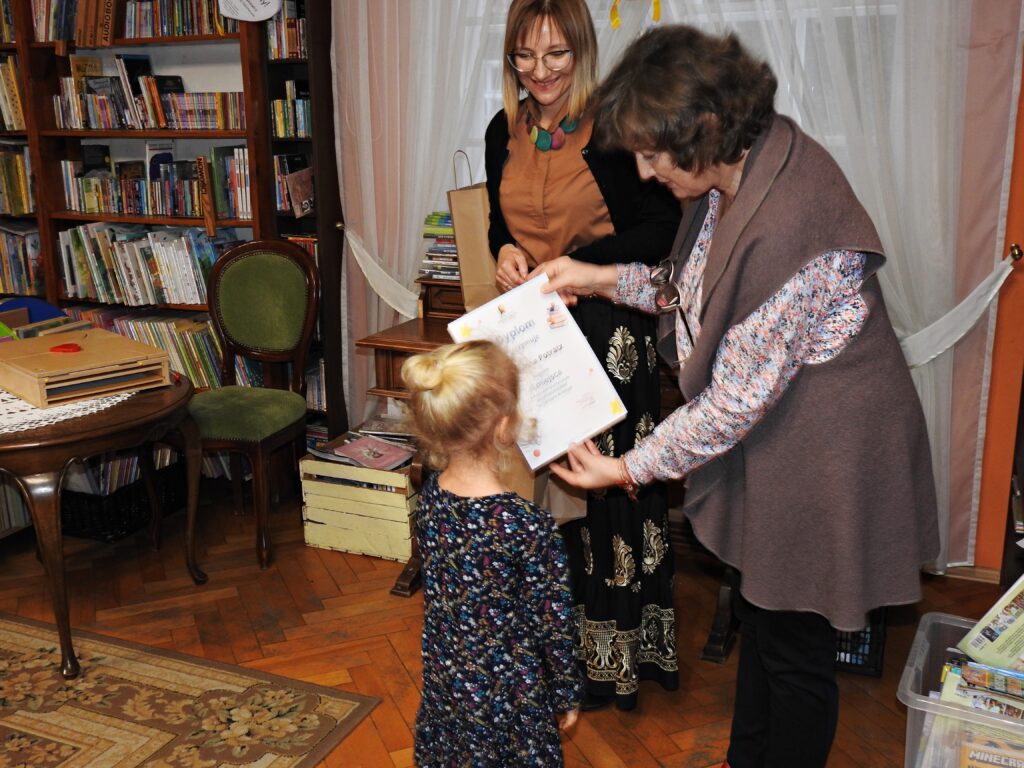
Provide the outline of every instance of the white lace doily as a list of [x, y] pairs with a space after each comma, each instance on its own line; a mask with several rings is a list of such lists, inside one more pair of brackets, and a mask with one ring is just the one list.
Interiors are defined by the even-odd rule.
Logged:
[[29, 430], [51, 425], [67, 420], [84, 416], [110, 407], [130, 397], [133, 393], [122, 393], [40, 409], [10, 393], [0, 390], [0, 434]]

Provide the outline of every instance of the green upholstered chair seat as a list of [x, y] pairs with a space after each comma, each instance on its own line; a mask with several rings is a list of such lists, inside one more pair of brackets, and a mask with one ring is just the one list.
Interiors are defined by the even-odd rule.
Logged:
[[305, 419], [307, 402], [303, 396], [291, 391], [256, 387], [226, 386], [196, 394], [190, 403], [189, 412], [197, 423], [203, 440], [229, 440], [249, 442], [258, 442], [288, 426]]

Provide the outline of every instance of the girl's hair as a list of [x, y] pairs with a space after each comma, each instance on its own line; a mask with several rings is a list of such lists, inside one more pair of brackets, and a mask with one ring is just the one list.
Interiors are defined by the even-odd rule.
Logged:
[[[401, 369], [402, 378], [411, 395], [412, 430], [416, 436], [428, 467], [444, 470], [452, 453], [463, 452], [483, 458], [497, 451], [499, 475], [504, 475], [512, 465], [520, 419], [518, 409], [519, 375], [517, 366], [504, 350], [492, 342], [480, 340], [442, 347], [407, 359]], [[508, 429], [499, 430], [499, 421], [508, 416]]]
[[508, 61], [508, 55], [515, 51], [536, 22], [546, 17], [562, 32], [572, 53], [573, 70], [568, 102], [568, 115], [572, 118], [582, 117], [598, 81], [598, 47], [593, 22], [585, 0], [513, 0], [507, 15], [504, 46], [503, 85], [503, 104], [511, 134], [518, 116], [520, 100], [523, 90], [519, 80], [519, 74]]
[[669, 152], [681, 169], [698, 173], [711, 165], [736, 163], [758, 136], [767, 131], [772, 122], [777, 81], [768, 64], [750, 55], [734, 35], [714, 36], [685, 25], [667, 25], [651, 29], [631, 43], [595, 95], [595, 137], [600, 145], [635, 151]]

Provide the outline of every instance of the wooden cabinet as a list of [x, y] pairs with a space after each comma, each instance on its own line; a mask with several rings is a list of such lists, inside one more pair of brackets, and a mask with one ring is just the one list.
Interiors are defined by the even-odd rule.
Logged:
[[356, 341], [357, 348], [373, 350], [376, 376], [376, 385], [368, 390], [369, 395], [384, 397], [408, 398], [408, 393], [402, 384], [400, 373], [402, 365], [407, 358], [415, 354], [426, 352], [452, 342], [446, 328], [449, 322], [465, 313], [465, 308], [462, 300], [461, 287], [458, 283], [421, 278], [417, 281], [420, 286], [421, 316]]

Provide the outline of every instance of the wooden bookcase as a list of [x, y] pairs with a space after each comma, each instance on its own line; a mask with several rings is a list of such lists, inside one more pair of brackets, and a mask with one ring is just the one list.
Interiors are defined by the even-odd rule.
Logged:
[[[17, 59], [26, 131], [0, 131], [0, 137], [26, 140], [35, 180], [35, 214], [18, 218], [35, 221], [39, 228], [46, 301], [54, 305], [91, 303], [87, 300], [65, 296], [58, 233], [81, 222], [110, 222], [203, 227], [203, 218], [82, 213], [66, 210], [60, 161], [81, 159], [82, 144], [102, 140], [139, 143], [138, 157], [143, 156], [145, 140], [184, 140], [243, 144], [248, 148], [252, 219], [218, 219], [218, 227], [251, 228], [252, 239], [272, 238], [293, 233], [312, 233], [318, 237], [322, 285], [320, 350], [325, 361], [329, 428], [332, 437], [348, 427], [342, 386], [340, 281], [341, 277], [341, 210], [334, 147], [332, 81], [330, 68], [331, 22], [330, 3], [307, 2], [310, 59], [277, 62], [268, 60], [266, 24], [240, 22], [238, 33], [122, 39], [125, 0], [115, 0], [115, 38], [111, 47], [77, 48], [71, 41], [34, 42], [31, 0], [2, 0], [10, 7], [16, 42], [0, 45], [0, 53], [13, 53]], [[108, 58], [116, 51], [154, 52], [184, 45], [202, 64], [204, 53], [221, 65], [228, 58], [239, 67], [247, 127], [242, 130], [58, 130], [51, 98], [59, 91], [59, 79], [70, 74], [69, 55], [76, 52]], [[272, 137], [269, 105], [273, 89], [297, 73], [309, 82], [314, 116], [312, 137], [299, 142], [310, 154], [315, 173], [316, 215], [300, 219], [278, 215], [274, 203], [273, 153], [294, 150]], [[161, 305], [135, 308], [143, 312], [152, 309], [205, 311], [205, 305]]]
[[315, 209], [312, 214], [297, 219], [292, 213], [275, 213], [274, 231], [279, 237], [294, 234], [315, 236], [318, 241], [318, 264], [321, 280], [321, 314], [318, 338], [309, 358], [323, 357], [324, 363], [324, 384], [326, 392], [326, 416], [329, 437], [333, 438], [348, 430], [349, 424], [344, 398], [341, 356], [343, 347], [341, 295], [343, 219], [336, 159], [331, 56], [332, 34], [331, 4], [314, 0], [305, 0], [307, 58], [267, 59], [268, 99], [282, 98], [286, 80], [308, 81], [312, 115], [310, 138], [270, 138], [271, 154], [305, 154], [314, 170]]

